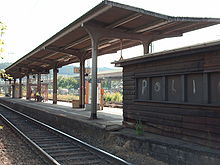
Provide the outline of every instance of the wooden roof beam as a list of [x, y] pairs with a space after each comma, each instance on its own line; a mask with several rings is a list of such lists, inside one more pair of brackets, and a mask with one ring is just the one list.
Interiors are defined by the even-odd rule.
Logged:
[[172, 37], [182, 36], [182, 33], [174, 32], [170, 34], [163, 34], [159, 32], [155, 33], [152, 33], [150, 36], [148, 33], [148, 36], [142, 34], [130, 33], [124, 32], [120, 32], [114, 29], [107, 29], [100, 27], [95, 26], [90, 24], [85, 24], [84, 27], [90, 31], [94, 33], [98, 36], [99, 40], [101, 38], [107, 38], [122, 39], [126, 39], [131, 40], [140, 41], [140, 44], [144, 42], [149, 42], [149, 43], [156, 40], [163, 38], [167, 38]]
[[191, 23], [193, 22], [186, 22], [184, 25], [184, 27], [183, 26], [183, 24], [180, 24], [172, 27], [172, 29], [170, 28], [165, 29], [165, 32], [162, 34], [167, 34], [173, 32], [175, 32], [179, 30], [180, 32], [183, 28], [188, 28], [191, 27], [196, 26], [201, 24], [201, 22]]
[[40, 73], [47, 72], [47, 69], [46, 68], [42, 68], [38, 66], [34, 65], [35, 66], [31, 65], [33, 66], [27, 65], [22, 65], [20, 64], [15, 67], [20, 68], [28, 70], [28, 72], [34, 73], [32, 72]]
[[38, 62], [44, 64], [48, 64], [52, 65], [57, 62], [52, 60], [48, 60], [42, 59], [44, 60], [35, 58], [30, 58], [25, 60], [28, 60], [26, 61], [34, 62]]
[[127, 23], [133, 20], [142, 16], [142, 14], [138, 13], [134, 13], [136, 14], [132, 14], [119, 20], [114, 23], [107, 26], [104, 28], [110, 29], [115, 28], [122, 25]]
[[85, 36], [70, 43], [66, 45], [63, 49], [68, 49], [79, 44], [88, 40], [90, 40], [90, 39], [89, 35], [87, 35]]
[[[142, 16], [143, 15], [139, 13], [135, 13], [123, 18], [124, 19], [121, 19], [116, 22], [105, 27], [106, 29], [110, 29], [115, 28], [124, 24], [133, 20]], [[90, 39], [89, 35], [87, 35], [83, 37], [70, 43], [63, 48], [66, 49], [67, 49], [83, 42], [90, 40]]]
[[[110, 29], [115, 28], [124, 24], [133, 20], [142, 16], [142, 14], [136, 13], [131, 15], [130, 15], [122, 19], [121, 19], [118, 21], [105, 27], [105, 28]], [[90, 40], [90, 39], [89, 35], [87, 35], [83, 37], [77, 40], [76, 40], [69, 44], [64, 47], [64, 49], [67, 49], [81, 43], [86, 41], [89, 40]]]
[[100, 38], [111, 38], [126, 39], [142, 41], [148, 41], [150, 38], [150, 36], [146, 36], [139, 34], [124, 32], [119, 31], [114, 29], [108, 29], [101, 27], [99, 27], [99, 26], [87, 23], [88, 24], [85, 24], [81, 25], [90, 31], [94, 33], [96, 33], [97, 37]]
[[138, 33], [147, 32], [145, 31], [155, 30], [155, 29], [165, 25], [171, 23], [171, 21], [165, 20], [158, 20], [160, 21], [156, 21], [152, 23], [141, 26], [136, 28], [137, 29], [132, 30], [132, 32]]
[[84, 51], [77, 50], [71, 49], [62, 49], [55, 47], [51, 47], [53, 46], [49, 47], [46, 47], [45, 49], [56, 52], [61, 53], [62, 53], [73, 56], [80, 58], [78, 59], [82, 58], [83, 55], [87, 53]]

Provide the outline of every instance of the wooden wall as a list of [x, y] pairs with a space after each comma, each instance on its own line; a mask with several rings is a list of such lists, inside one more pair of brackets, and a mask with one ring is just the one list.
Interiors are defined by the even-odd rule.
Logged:
[[145, 62], [134, 63], [123, 66], [123, 88], [124, 96], [123, 100], [124, 122], [125, 125], [131, 122], [135, 123], [140, 119], [144, 125], [144, 130], [163, 135], [177, 138], [209, 146], [216, 148], [220, 148], [220, 51], [211, 51], [204, 53], [193, 53], [179, 56], [162, 55], [168, 58], [160, 59], [148, 60]]

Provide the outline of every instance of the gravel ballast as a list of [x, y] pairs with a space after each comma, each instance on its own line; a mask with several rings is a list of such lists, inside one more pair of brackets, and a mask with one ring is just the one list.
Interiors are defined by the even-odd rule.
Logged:
[[[0, 164], [3, 165], [44, 165], [46, 164], [39, 155], [38, 155], [24, 142], [3, 122], [0, 119]], [[154, 159], [149, 156], [144, 155], [133, 152], [129, 152], [126, 148], [126, 146], [121, 146], [109, 145], [109, 143], [103, 146], [103, 143], [101, 146], [99, 140], [95, 141], [94, 140], [91, 136], [79, 135], [78, 133], [78, 137], [81, 137], [88, 142], [93, 142], [93, 145], [100, 147], [111, 152], [112, 153], [117, 155], [134, 163], [134, 164], [141, 165], [165, 165], [165, 163], [158, 161]], [[98, 142], [96, 143], [94, 145], [94, 142]]]
[[43, 161], [42, 158], [37, 155], [37, 153], [33, 152], [33, 150], [24, 142], [0, 119], [0, 165], [44, 165], [47, 163]]

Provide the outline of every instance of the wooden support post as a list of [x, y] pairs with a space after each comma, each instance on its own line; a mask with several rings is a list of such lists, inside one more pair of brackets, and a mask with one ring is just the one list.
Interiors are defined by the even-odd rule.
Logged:
[[181, 75], [181, 84], [182, 88], [181, 86], [182, 91], [182, 95], [181, 100], [182, 102], [186, 102], [187, 100], [187, 88], [186, 84], [187, 86], [186, 80], [186, 76], [185, 75]]
[[204, 73], [203, 76], [203, 102], [204, 104], [208, 104], [210, 102], [209, 97], [210, 99], [209, 93], [210, 89], [209, 91], [209, 74], [208, 73]]
[[42, 74], [38, 73], [37, 80], [37, 91], [39, 94], [40, 96], [41, 94], [41, 75]]
[[167, 101], [168, 95], [168, 93], [167, 90], [168, 92], [167, 87], [167, 78], [168, 77], [164, 76], [162, 78], [162, 99], [163, 101]]
[[80, 104], [80, 108], [84, 108], [85, 106], [85, 61], [83, 58], [80, 62], [80, 95], [79, 100]]
[[152, 100], [152, 79], [153, 78], [149, 77], [148, 87], [149, 86], [148, 90], [149, 88], [148, 92], [149, 96], [149, 100]]
[[29, 84], [29, 75], [27, 75], [26, 78], [26, 99], [29, 100], [31, 96], [30, 97]]
[[19, 98], [22, 98], [22, 78], [19, 78]]
[[58, 72], [57, 65], [54, 65], [53, 72], [53, 104], [57, 104], [57, 74]]

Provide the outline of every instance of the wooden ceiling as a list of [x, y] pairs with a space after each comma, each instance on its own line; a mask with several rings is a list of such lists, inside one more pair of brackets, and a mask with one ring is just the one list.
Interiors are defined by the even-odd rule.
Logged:
[[220, 19], [216, 18], [203, 18], [181, 17], [173, 17], [149, 11], [110, 1], [103, 1], [95, 7], [82, 16], [49, 39], [27, 54], [7, 68], [6, 67], [6, 72], [15, 78], [23, 77], [28, 74], [42, 73], [46, 73], [56, 65], [57, 67], [61, 67], [65, 65], [78, 62], [82, 59], [86, 59], [91, 58], [91, 40], [89, 35], [83, 25], [86, 24], [90, 24], [97, 28], [97, 32], [102, 31], [113, 35], [106, 35], [99, 40], [98, 55], [102, 55], [111, 53], [115, 53], [122, 48], [123, 49], [142, 44], [143, 40], [153, 41], [170, 37], [181, 36], [183, 33], [206, 27], [220, 23]]

